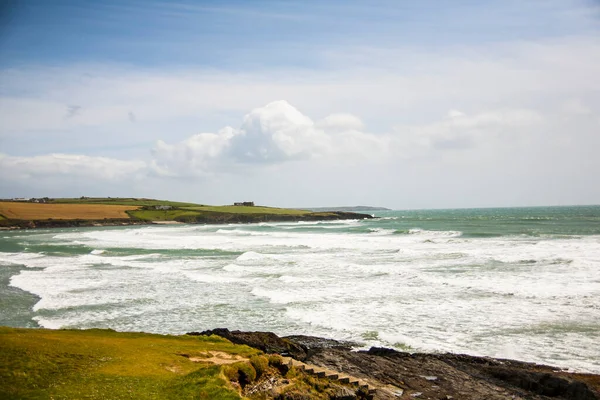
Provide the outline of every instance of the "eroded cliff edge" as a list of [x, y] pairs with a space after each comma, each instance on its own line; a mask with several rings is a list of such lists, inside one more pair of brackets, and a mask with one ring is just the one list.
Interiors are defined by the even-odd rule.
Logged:
[[381, 348], [372, 348], [367, 351], [352, 351], [352, 343], [306, 336], [279, 337], [270, 332], [245, 332], [216, 329], [208, 331], [189, 333], [193, 335], [218, 335], [238, 344], [245, 344], [268, 353], [277, 353], [289, 356], [305, 363], [357, 377], [368, 382], [374, 387], [400, 389], [396, 390], [376, 390], [373, 399], [525, 399], [540, 400], [555, 399], [578, 400], [600, 400], [600, 375], [571, 373], [549, 366], [510, 360], [452, 354], [414, 354]]

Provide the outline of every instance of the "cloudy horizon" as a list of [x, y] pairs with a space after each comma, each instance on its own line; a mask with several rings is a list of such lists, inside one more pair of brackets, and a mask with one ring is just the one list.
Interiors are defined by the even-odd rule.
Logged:
[[0, 35], [0, 198], [105, 196], [144, 197], [217, 204], [248, 200], [271, 206], [303, 207], [369, 205], [400, 209], [528, 206], [600, 204], [600, 156], [600, 82], [597, 69], [600, 64], [600, 5], [593, 1], [456, 2], [451, 5], [438, 1], [321, 2], [238, 1], [118, 2], [110, 0], [88, 3], [65, 0], [46, 2], [32, 0], [3, 4]]

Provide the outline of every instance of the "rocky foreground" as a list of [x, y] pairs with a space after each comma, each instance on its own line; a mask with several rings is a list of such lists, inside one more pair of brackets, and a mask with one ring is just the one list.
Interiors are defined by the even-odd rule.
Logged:
[[[551, 399], [588, 400], [600, 399], [600, 375], [569, 373], [553, 367], [509, 360], [450, 354], [413, 354], [382, 348], [372, 348], [367, 351], [351, 351], [352, 343], [306, 336], [277, 337], [274, 333], [230, 331], [223, 329], [189, 333], [189, 335], [218, 335], [237, 344], [244, 344], [261, 350], [267, 353], [278, 353], [298, 361], [302, 367], [314, 373], [320, 368], [324, 371], [338, 371], [334, 376], [356, 377], [367, 390], [345, 391], [332, 397], [339, 400], [364, 399], [528, 399], [536, 400]], [[260, 389], [268, 399], [271, 387], [263, 382]], [[289, 397], [297, 400], [311, 397]]]

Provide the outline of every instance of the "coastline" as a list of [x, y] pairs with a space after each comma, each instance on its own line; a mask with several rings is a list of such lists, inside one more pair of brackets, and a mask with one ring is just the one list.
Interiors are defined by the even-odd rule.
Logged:
[[0, 389], [3, 398], [80, 398], [103, 398], [108, 389], [114, 398], [179, 398], [290, 400], [304, 399], [341, 400], [396, 400], [400, 399], [493, 400], [509, 399], [520, 400], [600, 400], [600, 374], [566, 372], [555, 367], [512, 360], [447, 353], [442, 354], [408, 353], [385, 348], [372, 347], [368, 350], [353, 351], [353, 343], [302, 335], [280, 337], [270, 332], [253, 332], [231, 331], [223, 328], [177, 336], [150, 334], [139, 332], [118, 332], [109, 329], [57, 330], [0, 327], [0, 378], [4, 383]]
[[416, 398], [439, 399], [548, 399], [589, 400], [600, 399], [600, 374], [572, 372], [552, 366], [522, 361], [448, 353], [411, 353], [385, 348], [372, 347], [368, 350], [354, 350], [357, 344], [318, 337], [299, 335], [280, 337], [270, 332], [252, 332], [232, 331], [222, 328], [201, 332], [192, 332], [187, 335], [217, 335], [237, 344], [250, 346], [265, 352], [286, 355], [309, 366], [315, 375], [324, 370], [353, 376], [375, 389], [373, 399], [409, 399]]
[[311, 221], [326, 221], [360, 219], [374, 219], [374, 215], [350, 212], [335, 211], [331, 212], [310, 213], [298, 215], [276, 214], [241, 214], [212, 212], [190, 218], [167, 220], [146, 220], [131, 218], [109, 219], [96, 220], [92, 219], [56, 219], [34, 220], [1, 219], [0, 230], [41, 229], [55, 228], [119, 226], [152, 225], [195, 224], [227, 224], [234, 223], [245, 224], [267, 222], [288, 222]]

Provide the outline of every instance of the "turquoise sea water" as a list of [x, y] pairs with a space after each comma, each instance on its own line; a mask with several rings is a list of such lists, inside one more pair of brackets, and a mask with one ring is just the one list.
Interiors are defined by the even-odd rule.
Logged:
[[375, 212], [379, 219], [305, 223], [267, 223], [243, 225], [192, 225], [59, 229], [0, 232], [0, 324], [15, 326], [70, 327], [79, 328], [106, 327], [120, 330], [177, 333], [220, 327], [248, 330], [269, 330], [281, 334], [307, 334], [359, 341], [365, 346], [387, 346], [413, 351], [439, 352], [448, 351], [541, 362], [578, 370], [600, 372], [600, 264], [600, 206], [402, 211]]

